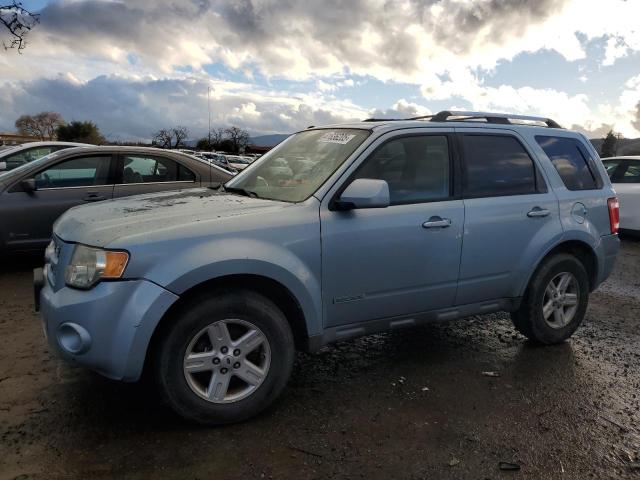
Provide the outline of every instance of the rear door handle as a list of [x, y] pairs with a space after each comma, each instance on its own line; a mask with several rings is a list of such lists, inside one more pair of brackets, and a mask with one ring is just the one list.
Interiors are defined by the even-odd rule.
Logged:
[[442, 218], [438, 216], [433, 216], [427, 221], [422, 224], [422, 227], [426, 229], [433, 228], [446, 228], [451, 226], [451, 220], [447, 218]]
[[88, 193], [83, 199], [84, 201], [91, 202], [106, 200], [108, 198], [107, 197], [100, 195], [96, 193]]
[[527, 216], [531, 218], [540, 217], [545, 217], [549, 215], [550, 211], [546, 209], [543, 209], [539, 207], [536, 207], [527, 213]]

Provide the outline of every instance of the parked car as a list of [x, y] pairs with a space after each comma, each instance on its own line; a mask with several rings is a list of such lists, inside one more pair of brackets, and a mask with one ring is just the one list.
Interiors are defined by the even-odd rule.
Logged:
[[226, 155], [227, 160], [232, 167], [238, 171], [242, 171], [253, 162], [249, 159], [241, 156], [231, 155]]
[[[161, 397], [183, 417], [206, 424], [223, 424], [248, 418], [271, 404], [284, 388], [292, 368], [295, 348], [314, 352], [329, 343], [371, 333], [504, 310], [510, 312], [516, 328], [533, 341], [551, 345], [568, 339], [583, 321], [590, 293], [610, 275], [619, 248], [617, 200], [603, 166], [588, 139], [547, 119], [468, 112], [442, 112], [430, 118], [401, 121], [370, 121], [301, 131], [286, 140], [219, 189], [145, 195], [71, 209], [57, 221], [44, 268], [34, 272], [36, 292], [50, 346], [62, 356], [117, 380], [136, 381], [144, 368], [155, 376]], [[317, 165], [310, 170], [300, 156]], [[301, 166], [308, 175], [295, 178]], [[286, 163], [290, 179], [281, 177]]]
[[603, 163], [612, 182], [620, 202], [620, 227], [623, 232], [640, 235], [640, 156], [622, 156], [602, 159]]
[[211, 162], [215, 165], [235, 175], [238, 171], [233, 167], [227, 159], [225, 155], [219, 153], [209, 152], [199, 152], [195, 155], [210, 162]]
[[19, 250], [44, 249], [50, 240], [53, 223], [64, 211], [76, 205], [143, 193], [207, 186], [225, 181], [232, 177], [228, 173], [203, 161], [179, 153], [149, 148], [133, 147], [93, 147], [67, 148], [0, 175], [0, 253]]
[[24, 164], [38, 159], [56, 151], [73, 147], [88, 146], [93, 146], [88, 144], [68, 142], [47, 141], [49, 142], [30, 142], [0, 151], [0, 172], [14, 169]]

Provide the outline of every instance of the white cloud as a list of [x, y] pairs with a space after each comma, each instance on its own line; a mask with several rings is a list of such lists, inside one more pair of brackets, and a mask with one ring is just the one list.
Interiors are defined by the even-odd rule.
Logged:
[[[202, 128], [201, 116], [189, 113], [201, 110], [201, 90], [208, 65], [219, 64], [255, 77], [308, 82], [310, 91], [304, 95], [267, 91], [264, 86], [218, 82], [215, 98], [223, 110], [215, 113], [220, 121], [234, 120], [259, 131], [302, 128], [308, 123], [365, 117], [372, 111], [336, 98], [340, 90], [358, 86], [352, 76], [366, 76], [391, 83], [418, 85], [426, 101], [467, 101], [476, 109], [489, 109], [550, 116], [565, 124], [598, 125], [606, 120], [631, 135], [639, 133], [632, 124], [638, 102], [638, 85], [624, 87], [617, 102], [595, 105], [585, 92], [563, 92], [561, 84], [542, 64], [540, 74], [548, 79], [548, 88], [508, 85], [486, 86], [482, 78], [501, 62], [513, 60], [518, 55], [548, 50], [557, 52], [569, 62], [585, 59], [587, 41], [599, 39], [607, 44], [599, 63], [608, 69], [630, 53], [640, 51], [640, 0], [450, 0], [417, 1], [413, 0], [332, 0], [305, 2], [290, 0], [57, 0], [42, 9], [41, 24], [31, 33], [29, 49], [21, 56], [0, 53], [0, 69], [5, 86], [0, 94], [1, 122], [11, 124], [10, 116], [46, 105], [59, 106], [71, 115], [102, 119], [116, 131], [141, 133], [144, 122], [171, 122], [180, 115], [193, 119], [193, 130]], [[427, 107], [401, 99], [393, 106], [376, 110], [387, 115], [421, 115]], [[48, 97], [32, 95], [35, 88], [48, 88]], [[73, 78], [55, 78], [59, 72], [73, 72]], [[98, 91], [114, 101], [91, 97]], [[586, 87], [593, 73], [581, 78]], [[98, 106], [112, 108], [109, 112], [97, 110]], [[130, 105], [143, 110], [139, 114]]]

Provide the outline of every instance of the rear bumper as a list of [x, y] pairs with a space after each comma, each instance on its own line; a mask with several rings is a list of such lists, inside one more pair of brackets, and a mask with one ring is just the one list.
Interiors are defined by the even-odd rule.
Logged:
[[598, 249], [598, 274], [595, 283], [593, 287], [594, 289], [607, 279], [613, 270], [620, 247], [620, 241], [618, 235], [607, 235], [602, 237]]
[[178, 297], [172, 293], [153, 283], [145, 280], [102, 282], [90, 290], [78, 290], [66, 287], [54, 291], [45, 278], [39, 293], [40, 307], [45, 334], [52, 349], [62, 358], [87, 367], [109, 378], [127, 381], [136, 381], [141, 375], [148, 346], [154, 330], [161, 318]]

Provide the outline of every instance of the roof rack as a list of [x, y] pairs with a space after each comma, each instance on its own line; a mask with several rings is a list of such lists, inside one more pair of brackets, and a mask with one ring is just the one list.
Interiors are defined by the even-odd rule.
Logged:
[[[544, 124], [547, 128], [564, 128], [552, 119], [541, 117], [521, 115], [484, 112], [462, 111], [442, 111], [437, 114], [413, 117], [404, 119], [392, 118], [369, 118], [364, 120], [364, 122], [389, 122], [413, 120], [429, 120], [432, 122], [457, 122], [483, 120], [487, 123], [511, 125], [526, 125], [526, 122], [536, 122]], [[523, 122], [514, 122], [511, 120], [519, 120]]]
[[426, 117], [415, 117], [408, 120], [416, 120], [429, 117], [431, 122], [437, 122], [480, 120], [484, 120], [488, 123], [514, 125], [523, 124], [516, 122], [512, 122], [512, 120], [521, 120], [525, 122], [537, 122], [542, 123], [549, 128], [562, 128], [557, 122], [549, 118], [532, 116], [484, 112], [462, 111], [442, 111], [434, 115]]

